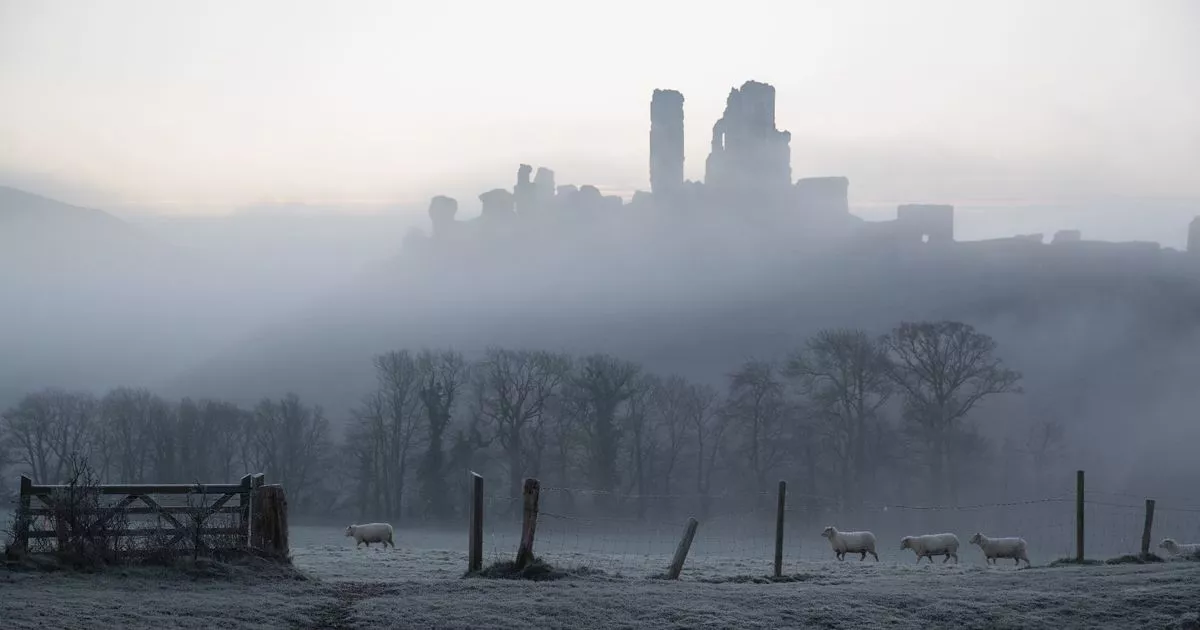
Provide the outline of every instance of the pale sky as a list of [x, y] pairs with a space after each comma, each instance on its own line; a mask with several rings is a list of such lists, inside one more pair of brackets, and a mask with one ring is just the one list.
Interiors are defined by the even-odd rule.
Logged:
[[513, 183], [518, 162], [554, 167], [560, 183], [592, 184], [621, 192], [646, 187], [649, 98], [654, 87], [679, 89], [686, 96], [687, 176], [701, 179], [711, 130], [730, 88], [754, 78], [777, 87], [777, 125], [792, 132], [792, 176], [848, 175], [853, 204], [925, 201], [960, 203], [1041, 203], [1111, 197], [1200, 199], [1200, 6], [1195, 0], [861, 0], [540, 2], [276, 1], [233, 2], [0, 0], [0, 175], [43, 179], [115, 202], [188, 210], [269, 201], [412, 202], [443, 191], [471, 194]]

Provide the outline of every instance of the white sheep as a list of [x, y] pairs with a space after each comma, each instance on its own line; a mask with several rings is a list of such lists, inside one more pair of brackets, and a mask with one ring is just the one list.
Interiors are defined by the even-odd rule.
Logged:
[[1167, 550], [1170, 554], [1180, 556], [1197, 556], [1200, 552], [1200, 543], [1190, 543], [1180, 544], [1171, 538], [1165, 538], [1160, 542], [1159, 547]]
[[365, 542], [369, 548], [371, 543], [383, 543], [385, 548], [390, 544], [394, 549], [393, 534], [393, 527], [388, 523], [372, 523], [368, 524], [353, 524], [347, 527], [344, 536], [356, 538], [356, 549], [360, 545]]
[[989, 538], [981, 533], [975, 533], [969, 541], [969, 544], [976, 544], [983, 550], [987, 563], [996, 563], [999, 558], [1014, 558], [1015, 564], [1019, 565], [1021, 560], [1025, 561], [1027, 565], [1031, 565], [1027, 553], [1027, 542], [1021, 537]]
[[942, 533], [917, 536], [906, 536], [901, 539], [901, 550], [910, 549], [916, 554], [918, 564], [923, 557], [928, 557], [933, 564], [932, 555], [945, 555], [944, 563], [953, 557], [958, 564], [957, 550], [959, 546], [958, 537], [951, 533]]
[[844, 560], [845, 553], [861, 553], [860, 561], [864, 561], [866, 556], [869, 552], [878, 562], [879, 558], [875, 550], [876, 538], [870, 531], [854, 532], [839, 532], [834, 526], [827, 526], [822, 533], [822, 537], [828, 538], [838, 560]]

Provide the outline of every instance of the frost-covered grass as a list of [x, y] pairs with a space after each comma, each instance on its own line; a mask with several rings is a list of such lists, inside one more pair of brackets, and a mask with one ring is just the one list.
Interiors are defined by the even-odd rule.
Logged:
[[[881, 562], [835, 561], [827, 543], [801, 540], [789, 547], [785, 568], [787, 579], [776, 584], [765, 579], [771, 568], [770, 544], [699, 536], [681, 582], [650, 578], [664, 569], [680, 533], [668, 526], [661, 540], [647, 533], [622, 537], [575, 536], [567, 529], [539, 531], [538, 556], [561, 568], [585, 567], [602, 572], [547, 582], [461, 578], [466, 566], [466, 532], [397, 531], [397, 549], [356, 548], [340, 527], [293, 527], [291, 534], [294, 564], [315, 579], [306, 581], [236, 572], [225, 579], [202, 579], [166, 571], [112, 571], [97, 575], [0, 572], [0, 625], [6, 628], [341, 628], [345, 627], [524, 628], [882, 627], [897, 628], [1094, 628], [1171, 627], [1200, 610], [1200, 562], [1048, 567], [1049, 553], [1031, 569], [986, 565], [977, 549], [960, 550], [962, 564], [916, 564], [910, 554], [881, 549]], [[489, 531], [485, 562], [512, 559], [516, 538]]]

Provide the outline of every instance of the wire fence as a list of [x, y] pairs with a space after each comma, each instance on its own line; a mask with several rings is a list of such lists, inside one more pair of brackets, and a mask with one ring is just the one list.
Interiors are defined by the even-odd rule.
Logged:
[[[534, 554], [551, 565], [568, 570], [582, 568], [620, 577], [656, 577], [664, 574], [678, 548], [689, 517], [676, 506], [704, 504], [704, 513], [694, 513], [700, 524], [687, 556], [683, 575], [689, 579], [718, 579], [745, 576], [770, 576], [774, 569], [777, 511], [775, 492], [735, 496], [657, 495], [653, 496], [621, 495], [574, 488], [541, 488], [538, 503]], [[783, 523], [783, 574], [792, 575], [836, 561], [830, 542], [820, 536], [827, 524], [844, 531], [871, 531], [877, 539], [876, 553], [883, 564], [917, 564], [915, 553], [899, 549], [902, 536], [949, 532], [958, 535], [960, 564], [984, 565], [983, 551], [968, 542], [976, 531], [991, 537], [1020, 536], [1027, 541], [1033, 566], [1076, 556], [1076, 495], [1073, 487], [1046, 497], [957, 505], [915, 505], [866, 502], [840, 507], [834, 498], [787, 492]], [[1099, 491], [1086, 491], [1084, 497], [1085, 557], [1102, 560], [1141, 552], [1146, 507], [1144, 499]], [[514, 560], [521, 539], [524, 497], [484, 494], [484, 564]], [[1181, 543], [1200, 541], [1200, 507], [1159, 499], [1155, 509], [1150, 552], [1168, 556], [1157, 544], [1167, 536]], [[846, 561], [859, 563], [860, 554], [847, 554]], [[655, 507], [637, 517], [642, 504]]]

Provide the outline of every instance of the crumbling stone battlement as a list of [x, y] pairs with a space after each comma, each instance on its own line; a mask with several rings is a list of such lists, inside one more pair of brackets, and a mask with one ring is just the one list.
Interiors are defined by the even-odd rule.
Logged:
[[769, 84], [748, 80], [741, 88], [732, 89], [728, 97], [723, 117], [714, 124], [710, 154], [706, 163], [705, 186], [748, 194], [761, 192], [769, 194], [791, 185], [790, 148], [790, 132], [775, 129], [775, 88]]

